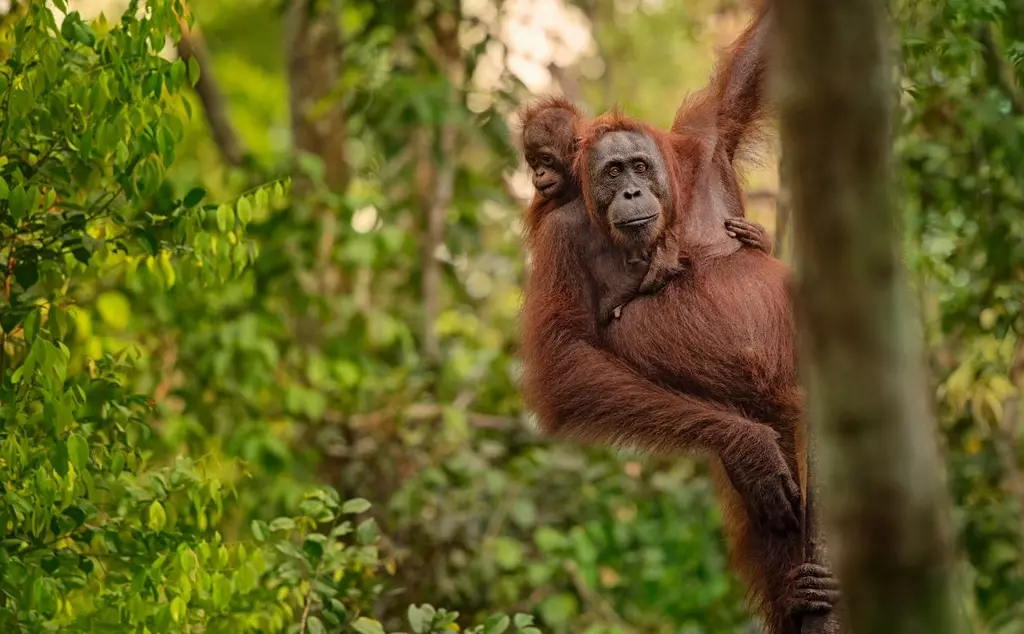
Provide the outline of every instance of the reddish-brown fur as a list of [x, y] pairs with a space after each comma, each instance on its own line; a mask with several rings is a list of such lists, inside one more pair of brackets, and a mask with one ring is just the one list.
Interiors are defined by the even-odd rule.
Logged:
[[[558, 186], [548, 188], [544, 193], [537, 191], [526, 213], [526, 238], [529, 243], [531, 231], [539, 225], [539, 219], [580, 196], [578, 180], [572, 169], [576, 146], [574, 128], [582, 119], [582, 114], [576, 106], [562, 97], [548, 96], [525, 107], [520, 114], [520, 142], [535, 185], [550, 184], [554, 175], [558, 175]], [[580, 255], [588, 264], [591, 301], [599, 326], [605, 325], [635, 296], [656, 291], [682, 270], [676, 248], [649, 248], [627, 253], [595, 227], [580, 225], [579, 229]], [[730, 235], [745, 244], [770, 254], [772, 244], [762, 226], [740, 217], [729, 218], [726, 224]]]
[[[526, 238], [529, 243], [531, 230], [538, 226], [540, 218], [579, 197], [579, 184], [572, 167], [575, 150], [574, 126], [581, 118], [581, 112], [572, 104], [561, 97], [547, 97], [528, 106], [521, 113], [521, 143], [535, 187], [548, 186], [543, 193], [538, 189], [526, 214]], [[601, 327], [614, 319], [624, 305], [637, 295], [656, 291], [679, 270], [677, 259], [667, 250], [645, 249], [646, 253], [625, 253], [594, 226], [583, 222], [578, 228], [579, 256], [588, 263], [588, 304]], [[660, 256], [656, 261], [644, 256], [650, 253]], [[578, 204], [571, 207], [583, 215], [582, 206]], [[742, 236], [742, 240], [753, 241], [752, 237]], [[749, 236], [759, 236], [754, 230]]]
[[[578, 126], [577, 173], [592, 225], [574, 201], [553, 213], [532, 211], [527, 217], [533, 262], [526, 286], [522, 355], [525, 363], [523, 391], [546, 433], [667, 452], [696, 449], [711, 453], [734, 565], [745, 578], [770, 634], [798, 632], [799, 624], [786, 616], [792, 588], [788, 573], [802, 561], [800, 532], [774, 533], [750, 524], [749, 501], [741, 499], [736, 489], [774, 472], [771, 460], [780, 447], [789, 470], [804, 484], [802, 393], [797, 383], [793, 324], [784, 265], [762, 253], [739, 247], [720, 232], [723, 219], [742, 213], [742, 197], [734, 161], [743, 145], [755, 137], [763, 115], [764, 44], [767, 20], [762, 12], [720, 63], [708, 87], [682, 105], [669, 134], [616, 113]], [[591, 201], [586, 155], [602, 135], [618, 129], [645, 133], [656, 141], [670, 173], [672, 196], [664, 224], [667, 237], [678, 241], [693, 270], [672, 282], [661, 294], [636, 298], [604, 333], [597, 329], [586, 299], [585, 225], [605, 226]], [[721, 465], [725, 458], [740, 465], [743, 481], [731, 482]]]
[[[559, 157], [573, 157], [576, 150], [572, 135], [565, 135], [560, 121], [549, 121], [552, 112], [565, 113], [572, 122], [583, 120], [583, 115], [579, 108], [563, 97], [550, 96], [538, 100], [524, 108], [519, 115], [519, 120], [522, 131], [521, 143], [526, 146], [525, 131], [532, 125], [540, 125], [557, 148]], [[536, 191], [525, 216], [525, 225], [528, 232], [537, 227], [543, 217], [579, 196], [578, 182], [572, 178], [568, 188], [559, 193], [559, 196], [548, 199]]]

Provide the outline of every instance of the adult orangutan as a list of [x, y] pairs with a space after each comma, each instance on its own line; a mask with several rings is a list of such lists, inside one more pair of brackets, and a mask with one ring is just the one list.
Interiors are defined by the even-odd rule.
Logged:
[[528, 237], [534, 260], [527, 283], [523, 333], [524, 393], [546, 432], [671, 452], [696, 449], [711, 453], [735, 566], [747, 581], [768, 633], [799, 632], [799, 617], [803, 612], [830, 610], [838, 589], [828, 570], [802, 563], [802, 541], [798, 526], [803, 470], [802, 398], [796, 376], [793, 327], [784, 265], [759, 252], [743, 248], [720, 230], [724, 219], [742, 214], [742, 197], [733, 161], [743, 144], [756, 130], [762, 114], [766, 12], [762, 12], [721, 63], [708, 87], [681, 107], [671, 135], [615, 114], [581, 126], [576, 168], [588, 212], [605, 235], [626, 252], [646, 252], [656, 261], [658, 251], [679, 251], [689, 270], [671, 280], [663, 293], [635, 298], [618, 319], [602, 330], [585, 294], [589, 264], [577, 238], [585, 230], [573, 201], [547, 214], [533, 214]]

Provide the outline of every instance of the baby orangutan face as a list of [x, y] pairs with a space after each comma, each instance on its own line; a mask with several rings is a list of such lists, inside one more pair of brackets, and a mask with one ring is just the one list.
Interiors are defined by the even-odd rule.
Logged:
[[578, 188], [571, 172], [572, 150], [574, 144], [573, 131], [573, 121], [575, 114], [569, 111], [557, 108], [552, 108], [540, 112], [528, 121], [523, 131], [523, 141], [526, 161], [532, 173], [532, 182], [539, 196], [547, 200], [566, 200], [578, 194]]

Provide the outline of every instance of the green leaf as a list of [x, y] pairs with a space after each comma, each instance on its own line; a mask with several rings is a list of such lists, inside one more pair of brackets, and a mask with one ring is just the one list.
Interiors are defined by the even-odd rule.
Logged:
[[250, 525], [253, 535], [258, 542], [264, 542], [267, 538], [269, 534], [269, 528], [266, 522], [261, 520], [253, 520]]
[[[0, 175], [0, 201], [7, 200], [10, 195], [10, 189], [8, 184], [4, 178]], [[4, 77], [0, 73], [0, 78]], [[2, 93], [1, 89], [0, 93]]]
[[187, 612], [187, 606], [184, 600], [180, 596], [173, 599], [170, 604], [170, 611], [171, 617], [175, 623], [180, 623], [185, 619]]
[[516, 568], [522, 563], [523, 557], [523, 550], [521, 544], [514, 539], [502, 536], [494, 539], [495, 553], [495, 559], [499, 565], [506, 570], [511, 570]]
[[361, 545], [371, 545], [380, 535], [376, 522], [372, 519], [368, 519], [363, 522], [357, 527], [356, 532], [357, 542]]
[[39, 280], [39, 270], [37, 260], [27, 258], [16, 261], [14, 276], [20, 286], [26, 290], [32, 287]]
[[307, 626], [306, 631], [310, 634], [326, 634], [326, 628], [320, 619], [316, 615], [308, 617], [306, 624]]
[[334, 598], [330, 598], [328, 602], [330, 613], [337, 615], [340, 620], [347, 620], [348, 616], [348, 611], [344, 604]]
[[126, 297], [120, 293], [115, 291], [107, 291], [100, 294], [96, 301], [98, 311], [102, 320], [114, 330], [124, 330], [128, 325], [130, 310], [130, 305]]
[[183, 205], [187, 207], [193, 207], [199, 204], [206, 194], [206, 190], [201, 187], [195, 187], [187, 193], [183, 200]]
[[524, 497], [519, 499], [514, 503], [510, 513], [510, 516], [514, 522], [522, 528], [528, 528], [532, 526], [536, 523], [536, 507], [534, 501], [528, 498]]
[[319, 542], [312, 539], [307, 539], [303, 541], [302, 550], [306, 552], [310, 560], [315, 562], [322, 558], [324, 551], [323, 545]]
[[69, 471], [68, 467], [69, 461], [67, 442], [63, 440], [59, 440], [54, 445], [50, 458], [51, 464], [58, 475], [62, 477], [66, 477]]
[[533, 625], [535, 619], [533, 615], [524, 613], [518, 613], [514, 615], [514, 623], [517, 628], [523, 628], [528, 626]]
[[23, 324], [24, 335], [25, 341], [30, 345], [34, 342], [38, 334], [41, 323], [41, 308], [37, 308], [30, 311]]
[[232, 590], [231, 582], [227, 577], [217, 572], [213, 577], [213, 600], [215, 608], [222, 609], [227, 607], [230, 601]]
[[187, 68], [185, 62], [180, 58], [173, 62], [169, 71], [170, 80], [176, 88], [180, 87], [182, 81], [185, 77], [187, 73]]
[[510, 624], [510, 619], [507, 615], [501, 614], [496, 614], [489, 617], [485, 622], [483, 628], [483, 634], [502, 634], [506, 631]]
[[223, 204], [216, 209], [216, 220], [218, 228], [221, 232], [227, 232], [234, 224], [234, 214], [230, 206]]
[[291, 530], [296, 527], [294, 520], [288, 517], [278, 517], [271, 522], [269, 526], [270, 531], [276, 531]]
[[187, 574], [196, 568], [196, 557], [191, 549], [186, 548], [179, 553], [178, 557], [180, 569]]
[[260, 212], [265, 212], [269, 207], [270, 200], [269, 199], [269, 195], [266, 187], [262, 187], [255, 193], [254, 200], [254, 204]]
[[244, 196], [237, 201], [236, 208], [240, 221], [247, 224], [252, 218], [252, 205], [248, 197]]
[[548, 526], [542, 526], [537, 529], [534, 536], [534, 540], [537, 546], [542, 552], [549, 553], [565, 547], [569, 544], [568, 539], [564, 534], [553, 528]]
[[115, 478], [123, 471], [125, 464], [124, 454], [120, 451], [116, 451], [113, 455], [110, 468], [111, 475]]
[[354, 498], [346, 501], [341, 508], [341, 513], [346, 514], [356, 514], [365, 512], [371, 508], [370, 502], [363, 498]]
[[127, 164], [130, 158], [130, 154], [127, 146], [122, 139], [117, 142], [115, 150], [115, 157], [116, 165], [120, 168], [124, 168]]
[[19, 220], [28, 212], [30, 205], [27, 192], [23, 184], [19, 184], [10, 191], [8, 202], [8, 212], [15, 220]]
[[199, 80], [201, 71], [198, 61], [193, 57], [188, 60], [187, 64], [188, 76], [190, 84], [194, 87]]
[[575, 597], [567, 593], [558, 593], [547, 597], [542, 601], [539, 607], [539, 611], [546, 624], [556, 626], [564, 625], [571, 622], [576, 616], [578, 612], [578, 603]]
[[423, 634], [427, 633], [431, 624], [431, 620], [427, 616], [418, 606], [411, 604], [407, 610], [407, 615], [410, 626], [415, 634]]
[[235, 585], [239, 593], [246, 594], [258, 586], [258, 575], [252, 562], [247, 562], [239, 568], [235, 575]]
[[148, 521], [147, 525], [150, 529], [158, 532], [162, 530], [166, 524], [166, 513], [160, 501], [154, 500], [149, 507], [148, 516]]
[[80, 472], [86, 469], [90, 458], [90, 452], [88, 442], [81, 435], [75, 434], [71, 434], [68, 439], [67, 444], [68, 455], [71, 462], [75, 467]]
[[160, 73], [152, 72], [145, 77], [142, 82], [142, 88], [145, 94], [149, 94], [155, 99], [160, 97], [163, 77]]
[[352, 624], [353, 629], [360, 634], [386, 634], [380, 622], [364, 617], [358, 617]]

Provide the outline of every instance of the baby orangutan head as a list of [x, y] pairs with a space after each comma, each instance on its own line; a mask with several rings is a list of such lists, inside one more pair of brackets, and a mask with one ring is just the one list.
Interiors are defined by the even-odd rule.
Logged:
[[531, 171], [532, 181], [538, 195], [546, 200], [567, 201], [579, 194], [578, 185], [571, 169], [575, 148], [574, 125], [580, 115], [574, 105], [562, 99], [553, 98], [541, 101], [527, 108], [521, 117], [523, 122], [522, 140], [526, 161]]

